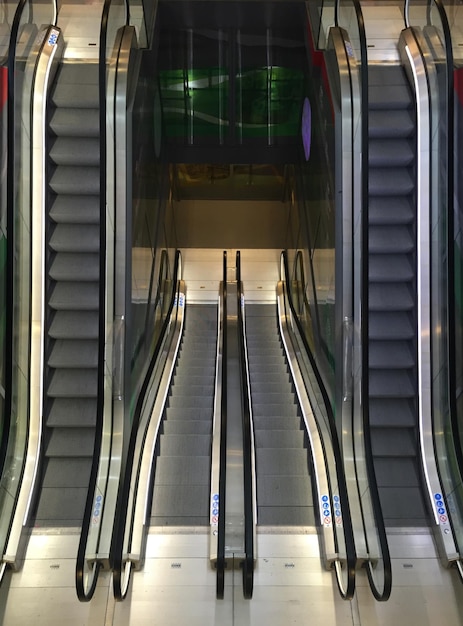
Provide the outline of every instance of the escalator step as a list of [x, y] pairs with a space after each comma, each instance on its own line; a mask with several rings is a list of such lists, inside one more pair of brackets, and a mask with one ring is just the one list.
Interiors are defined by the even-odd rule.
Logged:
[[408, 110], [375, 110], [369, 112], [368, 118], [369, 122], [369, 137], [372, 139], [379, 139], [406, 138], [410, 137], [414, 134], [415, 128], [414, 115], [412, 111]]
[[376, 427], [390, 426], [415, 427], [415, 422], [414, 399], [402, 398], [371, 398], [369, 405], [369, 417], [371, 426]]
[[61, 194], [54, 199], [50, 212], [50, 218], [58, 223], [69, 224], [99, 224], [100, 201], [98, 195], [90, 196], [86, 196], [85, 200], [77, 195], [69, 195]]
[[41, 490], [40, 499], [35, 517], [35, 524], [38, 526], [42, 525], [61, 527], [81, 527], [86, 502], [88, 487], [73, 488], [69, 486], [65, 488], [61, 487], [56, 488], [43, 486]]
[[396, 311], [394, 312], [370, 312], [369, 319], [369, 335], [370, 341], [374, 340], [378, 340], [382, 341], [413, 340], [415, 333], [414, 327], [409, 312], [404, 312]]
[[152, 512], [151, 523], [161, 525], [186, 525], [188, 522], [188, 518], [197, 518], [199, 524], [207, 524], [209, 520], [209, 504], [210, 492], [209, 485], [195, 484], [177, 485], [175, 488], [175, 496], [173, 498], [172, 485], [155, 485], [153, 492]]
[[100, 147], [98, 138], [74, 137], [57, 137], [54, 142], [49, 152], [49, 156], [54, 163], [58, 165], [77, 166], [90, 166], [99, 167]]
[[99, 93], [98, 89], [99, 79], [99, 67], [98, 63], [88, 60], [84, 63], [62, 63], [59, 67], [52, 95], [52, 101], [61, 107], [72, 106], [77, 106], [85, 108], [99, 108]]
[[371, 428], [371, 439], [373, 454], [378, 457], [394, 458], [395, 457], [408, 457], [412, 458], [416, 456], [417, 451], [416, 446], [416, 437], [414, 429], [404, 427], [402, 428]]
[[370, 283], [369, 290], [369, 310], [379, 312], [412, 310], [414, 306], [414, 301], [412, 296], [410, 287], [406, 284], [382, 283]]
[[48, 389], [48, 396], [55, 398], [95, 398], [97, 394], [97, 379], [96, 372], [91, 370], [66, 369], [64, 370], [55, 370], [52, 376]]
[[48, 366], [54, 368], [96, 368], [98, 364], [98, 342], [95, 340], [69, 339], [60, 339], [55, 341], [48, 359]]
[[415, 185], [414, 179], [410, 172], [407, 168], [399, 169], [394, 167], [389, 169], [381, 168], [370, 169], [368, 179], [369, 194], [373, 196], [394, 196], [399, 194], [404, 196], [408, 195], [412, 195]]
[[[50, 278], [57, 281], [95, 281], [99, 280], [99, 254], [84, 254], [78, 253], [58, 252], [52, 262], [49, 273]], [[61, 240], [63, 233], [56, 235]]]
[[90, 166], [79, 166], [59, 165], [55, 170], [51, 177], [49, 184], [51, 189], [57, 194], [72, 195], [80, 196], [80, 202], [85, 202], [84, 196], [92, 196], [99, 195], [100, 191], [100, 173], [99, 168]]
[[52, 309], [74, 311], [93, 311], [98, 310], [99, 298], [99, 287], [98, 283], [81, 283], [59, 282], [54, 286], [53, 291], [49, 300], [49, 304]]
[[259, 506], [258, 511], [258, 522], [260, 526], [316, 526], [314, 507], [312, 506], [305, 507], [301, 506], [284, 506], [280, 507], [274, 506]]
[[296, 431], [301, 429], [301, 417], [297, 415], [287, 416], [281, 416], [253, 415], [254, 429], [256, 430], [294, 430]]
[[371, 397], [383, 398], [394, 397], [414, 398], [416, 394], [416, 388], [408, 369], [402, 370], [398, 369], [390, 370], [385, 369], [381, 370], [370, 370], [369, 375], [369, 391]]
[[403, 458], [396, 458], [392, 464], [390, 458], [379, 457], [375, 463], [375, 472], [377, 483], [379, 487], [420, 487], [420, 479], [415, 459], [409, 457]]
[[395, 167], [407, 167], [413, 164], [415, 157], [414, 151], [408, 139], [385, 139], [370, 140], [369, 144], [369, 167], [382, 167], [386, 168]]
[[380, 197], [382, 196], [374, 196], [369, 199], [369, 221], [370, 225], [392, 224], [390, 225], [411, 224], [414, 220], [414, 208], [410, 197], [396, 196]]
[[310, 479], [308, 475], [304, 476], [283, 476], [277, 475], [257, 477], [257, 496], [259, 507], [272, 506], [284, 506], [289, 507], [294, 506], [311, 508], [313, 505]]
[[369, 226], [369, 252], [375, 254], [382, 254], [387, 253], [394, 254], [406, 254], [414, 251], [414, 240], [408, 227], [398, 226]]
[[99, 137], [99, 112], [98, 108], [91, 109], [83, 108], [56, 108], [51, 116], [50, 123], [50, 127], [54, 134], [58, 136], [73, 137]]
[[[210, 478], [210, 456], [166, 456], [161, 454], [157, 461], [155, 479], [157, 486], [164, 485], [180, 486], [195, 485], [204, 485], [209, 488]], [[210, 442], [210, 434], [208, 438]]]
[[255, 430], [255, 443], [257, 448], [269, 448], [275, 450], [275, 455], [278, 454], [279, 449], [286, 448], [303, 449], [304, 445], [304, 434], [302, 430], [298, 430], [294, 431], [290, 430], [269, 430]]
[[414, 355], [411, 350], [411, 346], [408, 342], [400, 341], [387, 341], [385, 342], [371, 341], [369, 345], [369, 365], [371, 369], [380, 368], [390, 368], [395, 367], [400, 369], [405, 368], [410, 368], [414, 367], [415, 363]]
[[196, 434], [192, 435], [178, 434], [172, 435], [166, 434], [162, 434], [160, 438], [160, 456], [172, 456], [176, 457], [191, 456], [208, 456], [210, 453], [211, 439], [210, 435], [202, 435]]
[[297, 475], [306, 477], [308, 473], [308, 450], [302, 448], [296, 449], [290, 448], [278, 450], [277, 453], [274, 449], [264, 448], [256, 448], [256, 466], [257, 476], [295, 476]]
[[100, 238], [100, 234], [99, 227], [95, 225], [67, 224], [57, 224], [50, 239], [50, 246], [54, 251], [59, 252], [86, 253], [93, 253], [98, 257]]
[[165, 410], [167, 421], [178, 420], [182, 421], [187, 420], [201, 420], [210, 421], [212, 418], [212, 406], [202, 407], [195, 407], [190, 406], [186, 407], [167, 407]]
[[385, 282], [397, 283], [398, 282], [411, 282], [414, 278], [414, 271], [408, 255], [396, 255], [384, 258], [384, 255], [373, 255], [369, 261], [369, 280], [376, 283]]
[[67, 338], [72, 337], [76, 339], [97, 339], [98, 335], [98, 313], [94, 311], [57, 311], [53, 317], [49, 331], [49, 336], [54, 339]]
[[211, 367], [205, 371], [201, 371], [198, 373], [187, 373], [183, 372], [174, 374], [174, 387], [181, 388], [179, 387], [189, 385], [194, 388], [198, 386], [207, 386], [212, 389], [211, 395], [213, 395], [215, 379], [215, 370]]
[[265, 405], [266, 404], [274, 405], [278, 404], [284, 406], [296, 405], [296, 401], [294, 393], [291, 391], [291, 387], [287, 384], [285, 392], [280, 389], [274, 389], [271, 391], [260, 391], [256, 389], [252, 391], [252, 402], [253, 406]]
[[86, 427], [95, 426], [96, 422], [96, 418], [97, 406], [95, 398], [79, 398], [76, 402], [76, 398], [56, 398], [51, 404], [51, 408], [46, 421], [47, 426], [52, 427], [58, 426], [63, 427]]
[[270, 386], [274, 384], [284, 384], [287, 390], [290, 383], [290, 378], [287, 369], [286, 365], [282, 365], [279, 371], [268, 372], [260, 371], [259, 369], [251, 370], [250, 374], [250, 378], [251, 384], [254, 388], [257, 388], [259, 384], [266, 383]]
[[291, 417], [298, 416], [299, 409], [297, 405], [293, 403], [289, 405], [285, 404], [255, 404], [253, 403], [252, 407], [253, 415], [258, 417], [262, 416], [275, 417]]
[[50, 457], [56, 456], [59, 457], [93, 457], [95, 434], [94, 428], [85, 428], [87, 427], [75, 428], [69, 427], [67, 428], [55, 428], [51, 430], [50, 437], [46, 446], [45, 456]]
[[87, 457], [64, 457], [55, 456], [46, 458], [44, 474], [44, 484], [49, 488], [58, 488], [65, 489], [70, 483], [77, 487], [88, 488], [90, 476], [91, 466]]
[[380, 498], [385, 524], [388, 527], [401, 527], [405, 526], [414, 527], [422, 527], [428, 525], [428, 517], [420, 488], [406, 487], [382, 487], [380, 490]]
[[409, 87], [405, 84], [392, 84], [387, 86], [387, 89], [384, 88], [384, 84], [379, 85], [369, 84], [368, 97], [368, 104], [369, 110], [382, 110], [386, 109], [391, 110], [397, 110], [411, 108], [412, 106], [411, 96]]
[[163, 433], [167, 435], [207, 435], [211, 438], [211, 420], [177, 419], [165, 419], [163, 423]]
[[174, 382], [171, 386], [171, 398], [185, 399], [192, 398], [199, 396], [212, 400], [214, 396], [214, 385], [211, 381], [210, 384], [204, 385], [197, 385], [199, 384], [191, 385], [178, 383]]
[[168, 402], [168, 407], [184, 409], [189, 408], [200, 408], [209, 409], [212, 413], [213, 403], [213, 399], [209, 396], [204, 397], [195, 395], [196, 396], [184, 397], [179, 397], [175, 396], [169, 397]]

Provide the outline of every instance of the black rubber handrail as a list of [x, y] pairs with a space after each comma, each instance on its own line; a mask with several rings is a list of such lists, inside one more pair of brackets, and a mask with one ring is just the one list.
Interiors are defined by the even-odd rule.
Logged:
[[1, 442], [0, 447], [0, 477], [3, 473], [8, 445], [11, 423], [13, 383], [14, 324], [14, 305], [15, 291], [14, 286], [15, 264], [15, 213], [14, 209], [15, 199], [16, 129], [15, 89], [16, 67], [16, 47], [20, 23], [25, 6], [28, 0], [20, 0], [16, 9], [11, 28], [7, 65], [8, 71], [7, 79], [8, 83], [7, 104], [7, 157], [6, 198], [7, 202], [6, 217], [7, 231], [6, 254], [6, 273], [5, 296], [6, 300], [5, 325], [5, 400]]
[[[377, 588], [373, 574], [373, 564], [368, 560], [365, 565], [371, 590], [376, 600], [385, 601], [389, 599], [392, 587], [392, 568], [383, 515], [378, 490], [373, 458], [370, 429], [369, 406], [369, 198], [368, 185], [369, 163], [369, 124], [368, 113], [369, 107], [368, 84], [368, 54], [364, 20], [359, 0], [351, 0], [356, 14], [360, 47], [361, 99], [361, 143], [362, 147], [361, 164], [362, 177], [361, 186], [362, 211], [361, 216], [362, 248], [361, 287], [362, 296], [361, 301], [361, 333], [362, 373], [361, 400], [366, 467], [371, 500], [382, 558], [384, 573], [384, 582], [382, 591]], [[336, 20], [338, 17], [338, 6], [341, 0], [337, 0], [336, 9]]]
[[222, 365], [221, 416], [219, 466], [219, 506], [217, 548], [216, 575], [216, 595], [217, 599], [224, 599], [225, 573], [226, 564], [225, 559], [225, 535], [226, 505], [225, 501], [226, 493], [226, 471], [227, 449], [227, 253], [225, 250], [223, 254], [222, 315], [223, 324], [222, 329]]
[[347, 585], [344, 589], [336, 575], [339, 592], [344, 600], [352, 599], [355, 589], [356, 561], [357, 561], [354, 537], [349, 502], [347, 495], [347, 486], [343, 468], [342, 457], [333, 410], [315, 358], [309, 345], [294, 305], [290, 285], [291, 286], [287, 251], [283, 251], [284, 276], [288, 301], [293, 320], [296, 325], [303, 344], [303, 348], [309, 360], [321, 393], [327, 416], [336, 468], [336, 476], [335, 481], [338, 485], [341, 508], [343, 515], [343, 527], [346, 552]]
[[118, 498], [117, 510], [111, 559], [113, 571], [113, 590], [115, 599], [120, 602], [125, 598], [129, 585], [123, 583], [123, 554], [128, 505], [130, 498], [130, 491], [132, 472], [135, 462], [135, 454], [138, 432], [143, 406], [152, 374], [160, 355], [166, 334], [171, 323], [172, 313], [175, 303], [179, 301], [179, 289], [180, 279], [179, 275], [180, 265], [180, 251], [176, 250], [173, 272], [172, 289], [169, 306], [145, 376], [138, 397], [134, 413], [127, 453], [123, 463], [121, 474], [123, 476], [122, 483]]
[[97, 379], [97, 403], [95, 433], [92, 464], [77, 556], [75, 578], [77, 595], [79, 600], [84, 602], [88, 601], [93, 597], [97, 582], [101, 564], [97, 561], [94, 566], [92, 581], [88, 590], [85, 581], [85, 558], [87, 542], [93, 514], [95, 489], [97, 481], [103, 433], [104, 407], [106, 321], [105, 311], [106, 286], [106, 180], [107, 176], [106, 129], [107, 67], [106, 48], [109, 17], [113, 0], [105, 0], [103, 8], [100, 28], [98, 77], [99, 83], [99, 159], [100, 169], [99, 202], [99, 302], [98, 325], [98, 356]]
[[239, 345], [239, 353], [241, 384], [242, 408], [243, 452], [244, 498], [244, 537], [245, 557], [242, 564], [243, 576], [243, 594], [246, 599], [251, 599], [253, 594], [254, 574], [254, 527], [255, 523], [254, 516], [253, 493], [253, 465], [252, 458], [253, 454], [251, 443], [253, 439], [252, 434], [251, 411], [249, 399], [249, 379], [247, 374], [248, 370], [245, 346], [245, 333], [243, 313], [243, 292], [241, 278], [241, 262], [240, 251], [236, 251], [236, 260], [237, 300]]

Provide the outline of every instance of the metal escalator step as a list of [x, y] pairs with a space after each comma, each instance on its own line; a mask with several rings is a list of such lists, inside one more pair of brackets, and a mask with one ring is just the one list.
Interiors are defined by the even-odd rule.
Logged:
[[254, 426], [255, 430], [293, 430], [297, 431], [301, 429], [301, 417], [297, 415], [285, 416], [270, 416], [266, 415], [253, 415]]
[[208, 409], [212, 411], [213, 403], [213, 399], [209, 396], [205, 397], [199, 396], [182, 397], [172, 396], [168, 398], [168, 407], [177, 408], [201, 408]]
[[48, 359], [48, 366], [54, 368], [96, 368], [98, 364], [98, 344], [97, 340], [63, 339], [58, 339], [54, 343]]
[[81, 339], [97, 339], [98, 335], [98, 313], [95, 311], [56, 311], [51, 323], [49, 331], [49, 337], [56, 339], [70, 338]]
[[386, 428], [371, 428], [371, 436], [372, 450], [375, 457], [385, 457], [389, 458], [400, 457], [408, 457], [415, 458], [417, 453], [417, 444], [415, 432], [413, 428], [396, 428], [388, 427]]
[[91, 464], [87, 457], [61, 457], [50, 457], [46, 458], [43, 479], [43, 484], [50, 488], [59, 488], [64, 489], [70, 485], [77, 487], [88, 488], [91, 469]]
[[205, 420], [209, 422], [211, 420], [213, 412], [213, 408], [212, 405], [207, 407], [194, 407], [190, 406], [186, 407], [167, 407], [165, 410], [167, 421], [176, 420]]
[[80, 166], [58, 165], [53, 173], [49, 182], [50, 187], [56, 194], [73, 195], [79, 196], [82, 203], [85, 202], [84, 196], [92, 196], [99, 195], [100, 191], [100, 171], [99, 167], [89, 166]]
[[267, 372], [263, 372], [259, 370], [251, 370], [250, 375], [251, 387], [255, 388], [260, 384], [266, 383], [268, 385], [279, 384], [286, 385], [286, 389], [290, 382], [290, 378], [289, 373], [287, 369], [286, 364], [283, 364], [280, 369], [280, 371]]
[[409, 255], [392, 255], [386, 258], [385, 255], [372, 255], [369, 261], [369, 280], [376, 283], [383, 282], [411, 282], [414, 278], [414, 271]]
[[152, 523], [164, 525], [166, 518], [173, 525], [186, 525], [188, 518], [198, 518], [206, 520], [202, 522], [208, 524], [209, 518], [209, 504], [210, 492], [209, 485], [193, 484], [170, 486], [172, 485], [155, 485], [153, 491], [152, 514]]
[[414, 211], [413, 204], [410, 197], [396, 196], [380, 197], [382, 196], [374, 196], [369, 199], [369, 221], [370, 225], [388, 225], [411, 224], [414, 219]]
[[214, 395], [214, 387], [213, 383], [205, 385], [191, 384], [191, 385], [175, 383], [175, 381], [171, 386], [171, 398], [190, 398], [200, 396], [212, 399]]
[[410, 110], [371, 110], [368, 115], [369, 123], [369, 137], [372, 139], [378, 139], [385, 138], [389, 139], [396, 138], [404, 138], [411, 137], [415, 130], [415, 122], [414, 113]]
[[386, 168], [393, 167], [407, 167], [412, 165], [415, 158], [415, 154], [409, 140], [401, 138], [393, 139], [381, 138], [383, 139], [372, 139], [369, 143], [369, 167], [382, 167]]
[[408, 168], [395, 168], [370, 168], [368, 176], [368, 182], [369, 194], [373, 196], [382, 196], [411, 195], [415, 187], [415, 182], [411, 172]]
[[410, 457], [402, 458], [396, 458], [392, 463], [390, 458], [379, 457], [375, 461], [375, 474], [378, 487], [420, 487], [420, 481], [419, 473], [417, 468], [416, 459]]
[[278, 405], [287, 406], [296, 405], [296, 399], [295, 395], [288, 386], [286, 386], [286, 391], [275, 390], [270, 392], [261, 392], [251, 389], [252, 401], [252, 406], [267, 405]]
[[396, 312], [370, 312], [369, 317], [369, 336], [370, 340], [412, 340], [415, 335], [415, 329], [409, 312]]
[[201, 435], [197, 434], [191, 435], [177, 434], [173, 435], [167, 434], [162, 434], [160, 438], [160, 456], [173, 456], [177, 457], [186, 456], [208, 456], [210, 453], [211, 443], [211, 439], [210, 435]]
[[404, 527], [408, 526], [413, 528], [426, 526], [428, 523], [428, 516], [421, 492], [421, 488], [405, 487], [382, 487], [379, 491], [381, 506], [386, 527]]
[[40, 494], [40, 498], [35, 517], [35, 525], [40, 526], [49, 525], [57, 527], [81, 527], [86, 502], [88, 487], [57, 487], [43, 487]]
[[387, 86], [386, 90], [383, 85], [377, 85], [373, 84], [369, 85], [368, 100], [368, 104], [369, 110], [394, 110], [411, 109], [413, 104], [411, 96], [410, 89], [407, 84], [392, 84]]
[[61, 194], [54, 199], [49, 215], [51, 219], [57, 223], [70, 224], [99, 224], [100, 210], [100, 200], [98, 195], [89, 196], [87, 194], [84, 199], [77, 195], [69, 195]]
[[369, 419], [371, 427], [414, 427], [416, 423], [414, 404], [414, 398], [370, 398], [369, 407]]
[[253, 399], [255, 398], [256, 403], [263, 403], [265, 398], [268, 397], [271, 403], [273, 397], [274, 398], [279, 397], [282, 402], [285, 402], [286, 400], [291, 401], [291, 395], [293, 398], [293, 402], [295, 402], [294, 395], [291, 390], [291, 386], [289, 383], [288, 378], [284, 379], [279, 378], [277, 381], [267, 380], [259, 380], [261, 381], [251, 380], [251, 390]]
[[49, 302], [50, 307], [57, 310], [80, 311], [94, 311], [98, 309], [99, 299], [99, 287], [98, 283], [84, 283], [58, 282], [54, 287]]
[[[99, 280], [99, 254], [87, 254], [76, 253], [60, 252], [55, 255], [50, 268], [49, 275], [53, 280], [68, 281], [95, 281]], [[61, 237], [58, 233], [58, 238], [61, 239]]]
[[49, 156], [54, 163], [58, 165], [81, 166], [99, 166], [100, 150], [100, 143], [98, 138], [76, 137], [57, 137], [54, 142], [49, 152]]
[[51, 404], [50, 410], [48, 414], [46, 422], [47, 426], [54, 427], [58, 426], [63, 427], [94, 427], [96, 423], [96, 417], [97, 407], [96, 398], [55, 398]]
[[163, 432], [168, 435], [206, 435], [211, 436], [212, 432], [212, 421], [206, 420], [180, 419], [165, 419], [163, 423]]
[[309, 507], [313, 506], [311, 483], [308, 474], [305, 476], [283, 476], [277, 475], [269, 476], [261, 475], [257, 477], [257, 498], [258, 506], [298, 506]]
[[46, 446], [45, 456], [50, 457], [56, 456], [60, 457], [93, 457], [93, 453], [95, 436], [95, 429], [85, 427], [75, 428], [69, 427], [67, 428], [53, 428]]
[[252, 347], [252, 353], [250, 349], [249, 359], [256, 362], [263, 361], [267, 359], [281, 359], [283, 356], [283, 349], [279, 346], [269, 346], [264, 344]]
[[62, 106], [99, 107], [99, 93], [98, 89], [99, 81], [99, 67], [98, 63], [87, 59], [84, 63], [74, 62], [64, 62], [59, 65], [52, 95], [52, 101]]
[[369, 226], [369, 249], [370, 253], [382, 254], [386, 253], [397, 254], [406, 254], [414, 250], [415, 243], [411, 233], [407, 226]]
[[255, 442], [256, 448], [261, 448], [274, 449], [276, 454], [278, 454], [279, 449], [286, 448], [302, 449], [304, 446], [304, 434], [302, 430], [293, 431], [289, 430], [264, 430], [255, 430]]
[[308, 457], [308, 450], [303, 448], [298, 449], [288, 448], [277, 450], [265, 448], [256, 448], [256, 470], [258, 477], [275, 475], [282, 476], [307, 476], [309, 472]]
[[253, 403], [252, 407], [253, 415], [259, 417], [259, 416], [278, 417], [291, 417], [298, 416], [299, 409], [297, 405], [293, 403], [289, 405], [285, 404], [255, 404]]
[[215, 363], [205, 364], [203, 359], [200, 353], [189, 354], [180, 354], [177, 363], [177, 370], [180, 366], [183, 368], [191, 368], [195, 369], [203, 367], [210, 373], [215, 372]]
[[95, 398], [97, 394], [97, 373], [93, 370], [66, 369], [62, 370], [55, 370], [52, 376], [47, 393], [49, 397], [58, 398]]
[[57, 224], [50, 238], [50, 247], [57, 252], [84, 253], [93, 253], [97, 256], [99, 250], [100, 238], [100, 231], [98, 226], [94, 225], [70, 224]]
[[68, 108], [61, 107], [55, 109], [51, 116], [49, 125], [54, 134], [58, 136], [73, 137], [99, 137], [99, 112], [98, 108]]
[[270, 506], [258, 506], [258, 520], [259, 526], [316, 526], [314, 506], [286, 506], [282, 507]]
[[410, 342], [398, 341], [370, 341], [369, 348], [369, 365], [371, 369], [380, 368], [388, 368], [395, 367], [400, 369], [405, 368], [412, 368], [415, 364], [415, 356], [412, 352], [412, 348]]
[[410, 375], [409, 369], [378, 370], [370, 370], [369, 375], [369, 395], [372, 397], [381, 397], [385, 398], [392, 397], [414, 398], [416, 394], [416, 386]]
[[208, 387], [214, 390], [215, 376], [215, 371], [212, 367], [210, 370], [202, 371], [198, 374], [185, 372], [182, 369], [181, 373], [177, 373], [178, 367], [174, 375], [173, 384], [174, 386], [179, 388], [182, 386], [190, 385], [195, 388], [202, 386]]
[[170, 485], [174, 487], [190, 485], [204, 485], [209, 488], [210, 480], [211, 462], [209, 456], [166, 456], [162, 455], [157, 459], [155, 478], [155, 486], [165, 485]]
[[369, 285], [369, 311], [375, 311], [382, 312], [402, 310], [412, 310], [415, 305], [409, 285], [405, 284], [383, 283], [374, 283]]

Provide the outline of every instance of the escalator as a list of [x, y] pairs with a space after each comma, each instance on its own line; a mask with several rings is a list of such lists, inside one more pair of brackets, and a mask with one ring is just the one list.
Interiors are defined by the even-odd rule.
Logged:
[[370, 432], [376, 477], [386, 526], [427, 526], [427, 513], [421, 489], [418, 430], [417, 345], [416, 262], [416, 209], [417, 193], [415, 180], [416, 172], [416, 127], [414, 99], [403, 67], [398, 65], [370, 65], [368, 74], [369, 96], [369, 170], [368, 178], [369, 224], [369, 394]]
[[183, 335], [165, 409], [163, 413], [162, 430], [159, 439], [150, 522], [151, 526], [207, 526], [209, 522], [212, 423], [215, 389], [217, 326], [217, 306], [212, 304], [189, 304], [186, 308]]
[[98, 366], [99, 255], [100, 243], [99, 214], [100, 196], [98, 63], [61, 63], [50, 98], [48, 136], [49, 153], [48, 173], [47, 250], [47, 321], [48, 335], [45, 349], [48, 367], [46, 371], [44, 465], [40, 497], [35, 514], [35, 525], [81, 526], [93, 458], [97, 404]]
[[257, 524], [264, 526], [314, 526], [316, 522], [311, 482], [307, 436], [302, 426], [302, 418], [278, 330], [275, 304], [247, 304], [246, 309], [246, 339], [249, 363], [250, 384], [256, 454]]

